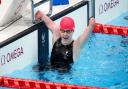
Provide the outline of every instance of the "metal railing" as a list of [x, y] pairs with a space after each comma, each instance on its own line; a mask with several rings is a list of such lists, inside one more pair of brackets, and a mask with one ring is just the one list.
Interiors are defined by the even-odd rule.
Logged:
[[32, 23], [35, 24], [36, 23], [34, 15], [34, 11], [36, 11], [33, 9], [44, 3], [49, 1], [49, 5], [50, 9], [49, 7], [49, 13], [48, 11], [47, 16], [50, 16], [52, 13], [52, 0], [42, 0], [36, 3], [35, 4], [33, 0], [31, 0], [31, 4], [32, 16]]

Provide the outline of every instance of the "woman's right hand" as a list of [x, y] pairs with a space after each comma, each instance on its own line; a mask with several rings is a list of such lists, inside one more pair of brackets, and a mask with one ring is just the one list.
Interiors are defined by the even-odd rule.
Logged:
[[43, 14], [40, 10], [38, 10], [35, 15], [35, 20], [40, 21], [38, 20], [42, 20]]

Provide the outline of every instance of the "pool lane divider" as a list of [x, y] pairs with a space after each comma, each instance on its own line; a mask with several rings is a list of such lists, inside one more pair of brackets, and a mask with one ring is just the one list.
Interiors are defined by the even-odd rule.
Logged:
[[74, 85], [70, 85], [63, 83], [48, 82], [46, 82], [39, 80], [41, 81], [35, 80], [30, 80], [18, 78], [14, 78], [8, 77], [0, 76], [0, 87], [16, 88], [20, 89], [18, 88], [25, 89], [106, 89], [108, 88], [103, 88], [91, 86], [82, 86]]
[[128, 36], [128, 26], [119, 26], [109, 25], [105, 25], [97, 23], [96, 24], [96, 25], [93, 31], [95, 33], [99, 33], [110, 34], [119, 35]]

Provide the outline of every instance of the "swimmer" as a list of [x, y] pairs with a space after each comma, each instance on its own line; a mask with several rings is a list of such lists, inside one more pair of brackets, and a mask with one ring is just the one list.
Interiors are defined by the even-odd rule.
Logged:
[[64, 69], [70, 69], [71, 67], [71, 63], [72, 65], [74, 61], [79, 58], [80, 51], [84, 45], [87, 40], [90, 33], [91, 33], [95, 26], [95, 19], [92, 17], [90, 18], [88, 27], [87, 27], [81, 35], [75, 40], [72, 39], [73, 34], [75, 31], [75, 23], [73, 19], [74, 18], [68, 17], [66, 16], [62, 18], [59, 25], [58, 25], [42, 12], [41, 11], [37, 11], [35, 15], [35, 19], [38, 21], [40, 20], [44, 21], [44, 22], [49, 29], [52, 33], [52, 42], [53, 46], [51, 54], [50, 63], [51, 61], [51, 66], [54, 68], [61, 69], [59, 68]]

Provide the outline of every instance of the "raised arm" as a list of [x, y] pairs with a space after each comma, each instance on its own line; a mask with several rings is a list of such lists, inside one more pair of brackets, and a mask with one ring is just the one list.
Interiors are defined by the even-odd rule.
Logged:
[[53, 32], [58, 29], [58, 26], [53, 22], [55, 21], [53, 21], [47, 16], [42, 12], [38, 10], [35, 15], [35, 18], [38, 22], [38, 20], [43, 20], [47, 27]]
[[86, 42], [89, 35], [91, 33], [95, 26], [95, 19], [94, 18], [90, 18], [88, 27], [86, 28], [82, 34], [82, 35], [79, 36], [75, 43], [76, 43], [79, 48], [83, 47], [84, 43]]
[[44, 22], [51, 32], [52, 32], [53, 36], [53, 43], [60, 37], [59, 30], [60, 29], [59, 26], [54, 23], [54, 21], [53, 21], [46, 15], [42, 12], [41, 11], [37, 11], [35, 15], [35, 19], [37, 20], [41, 20], [44, 21]]

